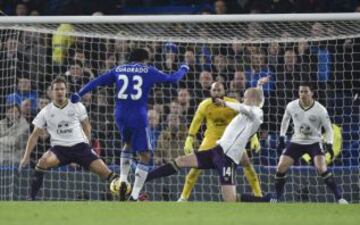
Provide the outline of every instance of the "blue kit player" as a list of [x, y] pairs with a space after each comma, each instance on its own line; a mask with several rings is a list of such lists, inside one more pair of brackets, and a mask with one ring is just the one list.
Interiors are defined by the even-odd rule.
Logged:
[[155, 68], [147, 65], [149, 54], [145, 49], [135, 49], [130, 53], [129, 62], [131, 63], [118, 66], [86, 84], [79, 92], [74, 94], [71, 98], [72, 103], [79, 102], [82, 96], [100, 86], [110, 86], [116, 83], [116, 105], [114, 113], [116, 123], [121, 135], [122, 140], [125, 144], [122, 151], [120, 166], [121, 171], [120, 176], [120, 199], [125, 201], [125, 194], [127, 190], [127, 179], [130, 167], [130, 161], [131, 153], [134, 152], [138, 154], [140, 159], [135, 171], [135, 179], [129, 200], [137, 200], [140, 192], [143, 186], [150, 168], [149, 163], [151, 146], [149, 136], [148, 120], [147, 115], [148, 94], [155, 83], [175, 83], [184, 77], [190, 68], [186, 65], [182, 65], [178, 71], [169, 75], [161, 72]]

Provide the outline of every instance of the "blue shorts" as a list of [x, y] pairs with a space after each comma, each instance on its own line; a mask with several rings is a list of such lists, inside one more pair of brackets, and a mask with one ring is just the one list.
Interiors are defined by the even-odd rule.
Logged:
[[80, 143], [73, 146], [68, 147], [62, 146], [55, 146], [51, 147], [50, 151], [54, 153], [57, 157], [60, 162], [59, 166], [67, 165], [68, 164], [72, 163], [76, 163], [85, 168], [86, 169], [88, 169], [91, 163], [99, 158], [95, 152], [92, 149], [89, 144], [85, 143]]
[[223, 185], [234, 185], [236, 164], [229, 157], [224, 154], [222, 147], [219, 145], [207, 151], [200, 151], [195, 153], [197, 159], [198, 165], [198, 169], [216, 169], [220, 176], [220, 183]]
[[325, 154], [324, 149], [323, 149], [321, 144], [320, 143], [316, 143], [307, 145], [303, 145], [290, 142], [282, 154], [290, 157], [295, 161], [297, 161], [303, 155], [307, 153], [311, 156], [312, 160], [315, 156], [319, 155], [323, 155]]
[[128, 127], [120, 125], [118, 125], [119, 133], [120, 131], [121, 140], [126, 143], [130, 143], [131, 147], [134, 152], [144, 152], [149, 150], [152, 151], [151, 141], [149, 132], [149, 128], [145, 127], [138, 128]]

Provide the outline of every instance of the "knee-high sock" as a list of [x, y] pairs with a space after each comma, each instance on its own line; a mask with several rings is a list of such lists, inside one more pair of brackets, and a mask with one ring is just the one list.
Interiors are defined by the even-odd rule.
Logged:
[[201, 173], [201, 170], [193, 168], [192, 168], [186, 177], [183, 189], [181, 196], [181, 198], [186, 199], [187, 199], [190, 197], [192, 190], [196, 183]]
[[172, 161], [168, 163], [153, 170], [149, 172], [148, 176], [147, 177], [146, 182], [150, 181], [157, 178], [168, 176], [172, 175], [178, 172], [179, 170], [178, 166], [177, 166], [175, 161]]
[[139, 163], [138, 162], [135, 172], [135, 179], [131, 195], [133, 199], [137, 200], [139, 196], [141, 189], [142, 189], [147, 178], [148, 172], [150, 168], [150, 166], [145, 164]]
[[328, 188], [334, 193], [336, 200], [338, 200], [343, 197], [342, 196], [341, 192], [335, 181], [332, 173], [328, 171], [324, 172], [326, 173], [321, 174], [322, 177]]
[[285, 173], [282, 173], [276, 172], [275, 179], [275, 183], [276, 197], [279, 198], [281, 197], [284, 191], [285, 181], [286, 183], [286, 178]]
[[43, 182], [43, 178], [46, 171], [46, 169], [41, 168], [37, 166], [36, 165], [35, 170], [32, 176], [31, 185], [30, 198], [33, 200], [35, 200], [38, 193], [41, 187]]
[[125, 148], [122, 151], [120, 161], [120, 181], [123, 182], [128, 182], [128, 176], [130, 168], [131, 150], [131, 148], [127, 147], [128, 148], [123, 147]]
[[244, 174], [248, 182], [251, 187], [253, 194], [258, 197], [262, 197], [262, 193], [260, 184], [257, 173], [256, 172], [253, 166], [250, 164], [249, 166], [245, 166], [244, 169]]

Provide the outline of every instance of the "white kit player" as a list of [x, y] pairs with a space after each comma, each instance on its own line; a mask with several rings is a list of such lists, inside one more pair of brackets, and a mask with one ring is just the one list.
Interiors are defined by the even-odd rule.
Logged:
[[[235, 169], [239, 163], [246, 146], [251, 136], [256, 132], [257, 132], [263, 120], [263, 112], [261, 108], [263, 103], [263, 91], [259, 88], [248, 88], [244, 94], [244, 101], [241, 105], [240, 103], [226, 102], [220, 99], [216, 99], [217, 104], [231, 108], [239, 113], [230, 123], [226, 128], [221, 138], [217, 143], [217, 146], [207, 151], [199, 151], [195, 153], [179, 157], [169, 163], [154, 170], [149, 173], [147, 181], [157, 178], [171, 175], [176, 173], [181, 168], [215, 169], [219, 172], [222, 192], [223, 200], [229, 202], [237, 201], [236, 188], [234, 181]], [[268, 196], [264, 197], [258, 197], [246, 195], [240, 195], [240, 201], [269, 201]], [[259, 85], [268, 82], [268, 77], [259, 80]]]
[[[303, 154], [308, 153], [313, 160], [315, 168], [328, 187], [334, 194], [336, 200], [340, 203], [346, 204], [347, 202], [342, 196], [341, 192], [336, 184], [332, 174], [328, 169], [325, 160], [325, 154], [327, 150], [333, 157], [333, 151], [332, 147], [333, 139], [333, 133], [331, 123], [326, 108], [313, 99], [313, 91], [310, 83], [301, 83], [299, 86], [299, 99], [290, 102], [287, 106], [282, 120], [279, 141], [278, 149], [283, 151], [278, 164], [275, 177], [275, 194], [271, 200], [273, 203], [277, 202], [284, 192], [285, 180], [285, 176], [287, 171]], [[285, 149], [285, 137], [290, 121], [292, 119], [294, 126], [294, 133], [289, 143]], [[324, 145], [322, 142], [321, 129], [324, 128], [326, 133]]]
[[67, 90], [67, 84], [65, 78], [59, 77], [52, 81], [51, 88], [53, 101], [42, 109], [38, 114], [33, 121], [34, 129], [28, 140], [25, 152], [23, 158], [20, 163], [20, 169], [29, 163], [31, 153], [37, 143], [38, 139], [46, 130], [50, 135], [51, 149], [44, 153], [36, 165], [32, 180], [31, 187], [30, 199], [35, 200], [36, 196], [42, 185], [44, 174], [48, 169], [72, 163], [76, 163], [85, 168], [90, 170], [98, 175], [102, 178], [111, 181], [117, 177], [95, 153], [89, 144], [91, 137], [91, 125], [84, 105], [80, 103], [73, 104], [66, 98]]

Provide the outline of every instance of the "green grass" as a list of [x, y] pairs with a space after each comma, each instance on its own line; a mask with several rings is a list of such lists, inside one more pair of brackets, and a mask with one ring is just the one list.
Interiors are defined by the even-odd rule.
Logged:
[[238, 224], [251, 225], [255, 224], [264, 225], [308, 225], [312, 224], [317, 225], [337, 225], [360, 224], [360, 204], [347, 205], [327, 204], [259, 204], [200, 202], [193, 203], [159, 202], [130, 203], [110, 202], [0, 202], [0, 225], [59, 225], [64, 224], [68, 225], [72, 224], [81, 225], [108, 225], [112, 224], [121, 225], [190, 225], [194, 224], [198, 225], [202, 224], [207, 225], [227, 225]]

